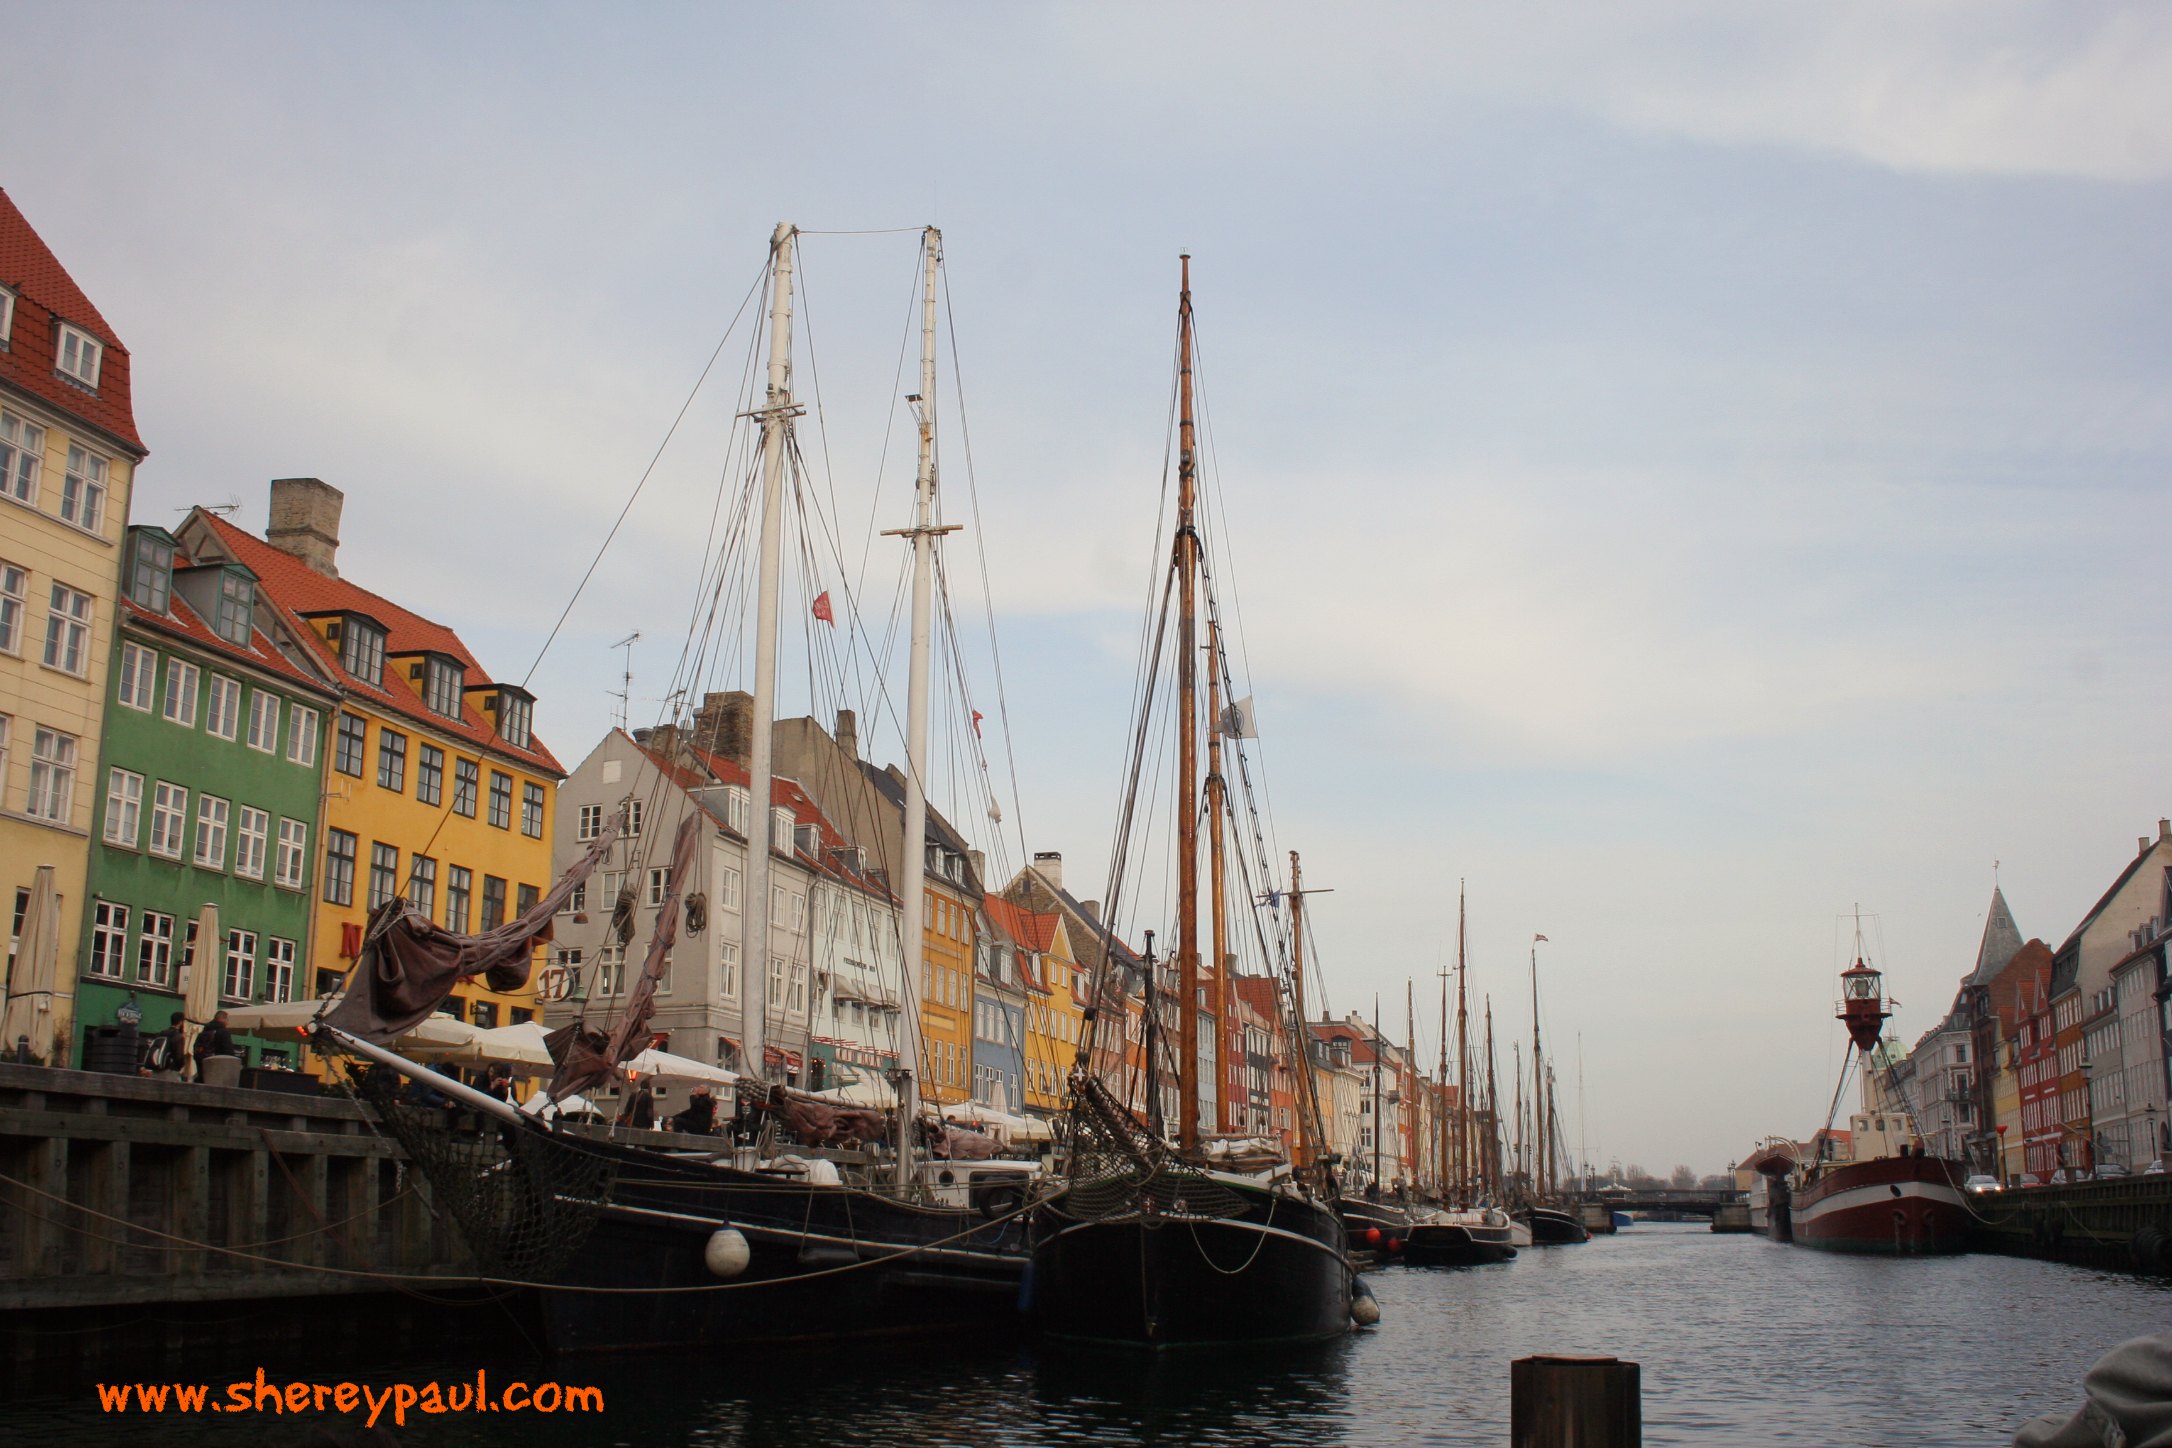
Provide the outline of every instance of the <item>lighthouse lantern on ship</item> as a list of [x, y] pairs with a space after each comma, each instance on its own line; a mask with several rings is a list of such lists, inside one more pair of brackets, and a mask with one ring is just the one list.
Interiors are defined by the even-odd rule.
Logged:
[[1851, 968], [1841, 973], [1843, 996], [1837, 1018], [1847, 1027], [1853, 1044], [1862, 1051], [1869, 1053], [1877, 1043], [1890, 1012], [1886, 1010], [1882, 992], [1882, 974], [1859, 957]]

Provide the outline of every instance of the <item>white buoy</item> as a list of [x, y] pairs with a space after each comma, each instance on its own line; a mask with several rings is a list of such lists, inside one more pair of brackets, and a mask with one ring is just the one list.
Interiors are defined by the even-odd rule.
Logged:
[[725, 1279], [735, 1278], [745, 1271], [751, 1260], [750, 1246], [742, 1233], [735, 1229], [723, 1228], [713, 1233], [707, 1241], [704, 1250], [704, 1265], [713, 1275]]
[[1361, 1327], [1369, 1327], [1377, 1324], [1382, 1318], [1382, 1310], [1371, 1290], [1362, 1277], [1352, 1277], [1350, 1314], [1354, 1323]]

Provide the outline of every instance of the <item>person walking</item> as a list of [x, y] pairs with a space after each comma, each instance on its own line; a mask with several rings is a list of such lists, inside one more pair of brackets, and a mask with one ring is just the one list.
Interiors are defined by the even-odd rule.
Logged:
[[176, 1081], [183, 1080], [187, 1063], [184, 1012], [174, 1011], [167, 1029], [153, 1034], [144, 1041], [139, 1060], [139, 1069], [142, 1074], [158, 1080]]

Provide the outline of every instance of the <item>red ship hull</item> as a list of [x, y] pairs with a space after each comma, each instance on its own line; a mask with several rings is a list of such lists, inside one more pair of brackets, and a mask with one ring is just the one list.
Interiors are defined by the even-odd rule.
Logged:
[[1936, 1158], [1910, 1156], [1828, 1167], [1810, 1184], [1794, 1191], [1791, 1213], [1794, 1242], [1823, 1250], [1899, 1255], [1954, 1254], [1968, 1249], [1971, 1215], [1960, 1186], [1965, 1170], [1962, 1164]]

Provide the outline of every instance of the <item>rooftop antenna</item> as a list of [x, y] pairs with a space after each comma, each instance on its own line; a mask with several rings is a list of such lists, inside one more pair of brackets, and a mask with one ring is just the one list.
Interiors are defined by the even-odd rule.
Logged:
[[622, 687], [620, 691], [611, 692], [609, 696], [619, 701], [613, 717], [618, 728], [624, 729], [629, 726], [632, 645], [642, 637], [640, 630], [635, 630], [609, 647], [626, 650], [622, 673]]

